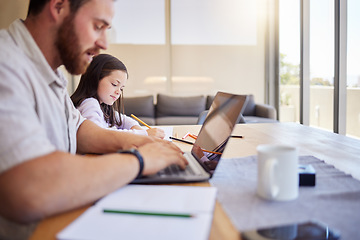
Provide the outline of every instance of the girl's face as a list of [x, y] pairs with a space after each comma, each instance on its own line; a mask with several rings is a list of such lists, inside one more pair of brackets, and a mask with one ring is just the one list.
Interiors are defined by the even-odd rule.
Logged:
[[99, 98], [100, 104], [104, 103], [108, 105], [113, 105], [113, 104], [120, 96], [123, 88], [124, 88], [127, 81], [127, 75], [125, 71], [117, 70], [113, 70], [111, 74], [107, 76], [100, 80], [98, 87], [97, 93]]

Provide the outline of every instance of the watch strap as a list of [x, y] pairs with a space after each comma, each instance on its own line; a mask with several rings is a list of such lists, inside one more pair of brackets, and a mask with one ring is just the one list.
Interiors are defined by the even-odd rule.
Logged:
[[142, 174], [144, 167], [144, 163], [142, 155], [141, 155], [137, 149], [133, 148], [125, 150], [120, 150], [116, 152], [121, 153], [125, 153], [134, 155], [138, 160], [139, 162], [139, 172], [136, 178], [140, 178], [142, 175]]

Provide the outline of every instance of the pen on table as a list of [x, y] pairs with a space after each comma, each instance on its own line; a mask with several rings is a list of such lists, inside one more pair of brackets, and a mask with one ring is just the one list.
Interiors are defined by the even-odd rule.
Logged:
[[188, 144], [193, 145], [193, 143], [192, 142], [181, 139], [175, 137], [169, 136], [169, 138], [177, 141], [183, 142]]
[[142, 123], [142, 124], [150, 129], [151, 129], [151, 127], [140, 119], [138, 118], [133, 114], [131, 114], [131, 118], [132, 117], [139, 122]]
[[231, 135], [232, 138], [243, 138], [243, 136], [239, 135]]
[[[179, 139], [171, 136], [168, 138], [178, 141], [183, 142], [188, 144], [193, 145], [194, 143], [181, 139]], [[210, 153], [217, 154], [221, 155], [223, 153], [211, 151], [203, 149], [202, 150], [202, 151]]]
[[137, 215], [155, 216], [172, 217], [177, 217], [190, 218], [194, 216], [190, 214], [176, 213], [166, 213], [154, 212], [136, 211], [117, 210], [111, 209], [104, 209], [103, 212], [106, 213], [124, 214]]

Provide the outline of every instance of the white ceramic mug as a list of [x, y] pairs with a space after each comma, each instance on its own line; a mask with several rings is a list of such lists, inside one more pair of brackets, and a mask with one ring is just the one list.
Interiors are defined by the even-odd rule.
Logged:
[[264, 199], [282, 201], [294, 200], [298, 197], [299, 187], [298, 164], [298, 148], [284, 145], [265, 144], [267, 145], [260, 145], [257, 147], [258, 161], [257, 194]]

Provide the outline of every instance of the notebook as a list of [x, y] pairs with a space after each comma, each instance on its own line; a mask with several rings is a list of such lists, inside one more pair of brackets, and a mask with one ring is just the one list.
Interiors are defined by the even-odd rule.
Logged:
[[[222, 92], [218, 92], [215, 97], [210, 107], [206, 118], [200, 130], [197, 138], [192, 148], [191, 152], [185, 152], [184, 155], [187, 159], [189, 163], [185, 170], [181, 170], [177, 165], [172, 165], [156, 174], [135, 179], [132, 183], [175, 183], [196, 182], [209, 180], [212, 176], [218, 163], [221, 159], [221, 155], [224, 151], [235, 125], [243, 112], [247, 102], [247, 95], [238, 95]], [[209, 153], [209, 151], [214, 152], [216, 153]], [[207, 150], [206, 152], [202, 150]]]
[[[91, 206], [80, 216], [55, 236], [59, 240], [117, 240], [121, 239], [142, 240], [146, 239], [197, 240], [208, 240], [210, 232], [217, 190], [212, 187], [156, 185], [138, 185], [134, 184], [125, 186], [104, 197]], [[176, 215], [191, 215], [182, 217]]]

